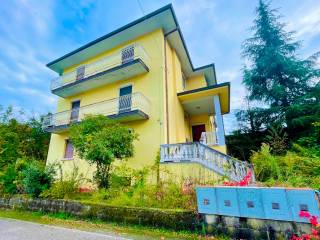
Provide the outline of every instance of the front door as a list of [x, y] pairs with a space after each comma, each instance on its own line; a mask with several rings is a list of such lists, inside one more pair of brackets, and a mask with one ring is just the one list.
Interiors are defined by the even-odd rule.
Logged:
[[132, 89], [132, 85], [120, 88], [120, 91], [119, 96], [120, 94], [119, 101], [119, 113], [121, 113], [131, 111], [132, 99], [131, 100]]
[[79, 114], [80, 104], [80, 100], [72, 102], [71, 111], [70, 120], [71, 124], [72, 122], [76, 122], [78, 120]]
[[192, 130], [193, 142], [199, 142], [201, 137], [202, 132], [205, 132], [205, 124], [199, 124], [201, 125], [196, 125], [192, 126]]

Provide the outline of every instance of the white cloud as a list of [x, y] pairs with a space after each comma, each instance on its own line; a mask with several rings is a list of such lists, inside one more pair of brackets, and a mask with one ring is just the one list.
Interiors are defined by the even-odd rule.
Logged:
[[299, 17], [293, 18], [289, 24], [288, 23], [288, 28], [296, 31], [296, 35], [298, 38], [302, 38], [307, 39], [305, 38], [310, 38], [320, 33], [320, 8], [318, 7], [307, 12], [303, 12], [303, 15]]
[[21, 96], [26, 97], [31, 97], [34, 99], [34, 103], [39, 103], [39, 102], [47, 106], [46, 110], [52, 108], [56, 103], [57, 98], [53, 95], [49, 93], [47, 94], [44, 93], [44, 92], [37, 89], [25, 87], [18, 87], [4, 86], [3, 89], [7, 91], [12, 93], [12, 94]]
[[242, 83], [242, 73], [240, 69], [239, 67], [239, 69], [235, 69], [224, 71], [223, 71], [219, 74], [218, 72], [218, 76], [219, 82], [230, 82], [231, 84], [231, 89], [230, 98], [231, 104], [230, 102], [231, 110], [241, 109], [243, 106], [244, 102], [244, 98], [246, 95], [246, 90]]
[[29, 112], [33, 112], [44, 113], [53, 109], [56, 101], [55, 97], [49, 92], [50, 78], [56, 75], [44, 65], [51, 58], [54, 49], [50, 40], [54, 32], [55, 24], [54, 8], [55, 1], [49, 0], [44, 1], [28, 0], [13, 1], [1, 7], [0, 24], [0, 44], [1, 48], [0, 57], [0, 65], [1, 73], [0, 77], [1, 99], [4, 105], [10, 105], [19, 106]]
[[176, 11], [179, 16], [179, 21], [183, 23], [183, 25], [186, 29], [186, 31], [191, 30], [197, 19], [199, 19], [199, 16], [204, 16], [205, 14], [209, 14], [213, 16], [214, 18], [214, 14], [215, 2], [211, 0], [186, 0], [188, 1], [180, 2], [174, 2], [175, 8]]

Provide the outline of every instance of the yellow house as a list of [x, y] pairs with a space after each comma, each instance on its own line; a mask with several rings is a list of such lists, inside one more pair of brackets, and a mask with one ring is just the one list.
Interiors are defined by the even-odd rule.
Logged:
[[139, 168], [153, 165], [160, 148], [161, 156], [161, 166], [179, 177], [196, 177], [225, 175], [234, 180], [240, 180], [244, 175], [248, 167], [245, 163], [237, 161], [226, 155], [226, 150], [223, 120], [222, 115], [228, 113], [230, 109], [230, 83], [217, 83], [214, 64], [195, 68], [192, 63], [172, 5], [167, 5], [79, 48], [47, 64], [48, 67], [60, 75], [51, 81], [51, 92], [59, 97], [57, 105], [57, 112], [46, 117], [42, 127], [51, 134], [47, 163], [60, 162], [64, 172], [69, 172], [76, 165], [85, 176], [91, 178], [94, 168], [84, 160], [75, 157], [72, 144], [68, 139], [68, 129], [71, 123], [80, 121], [87, 114], [101, 114], [127, 125], [139, 134], [139, 140], [135, 142], [135, 156], [128, 160], [128, 165], [134, 168]]

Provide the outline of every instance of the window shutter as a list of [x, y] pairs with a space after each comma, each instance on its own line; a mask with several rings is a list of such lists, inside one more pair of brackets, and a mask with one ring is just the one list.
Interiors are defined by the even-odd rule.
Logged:
[[69, 158], [73, 158], [73, 146], [70, 140], [68, 138], [66, 141], [65, 151], [64, 158], [68, 159]]

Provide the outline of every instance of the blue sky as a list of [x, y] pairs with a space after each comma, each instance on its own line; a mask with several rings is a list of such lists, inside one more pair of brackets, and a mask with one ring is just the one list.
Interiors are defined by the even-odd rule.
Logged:
[[[45, 64], [84, 44], [132, 21], [171, 2], [166, 0], [103, 0], [99, 1], [31, 0], [5, 0], [0, 5], [0, 105], [6, 106], [11, 105], [18, 109], [23, 108], [29, 114], [41, 114], [55, 110], [56, 97], [49, 92], [50, 80], [57, 74], [46, 68]], [[250, 36], [249, 28], [252, 24], [254, 13], [258, 0], [176, 0], [172, 2], [193, 62], [195, 66], [199, 66], [214, 62], [216, 67], [218, 82], [231, 81], [231, 106], [232, 112], [243, 107], [243, 98], [246, 93], [241, 83], [241, 69], [244, 61], [240, 58], [241, 44], [245, 38]], [[295, 30], [297, 39], [304, 40], [302, 49], [299, 53], [302, 57], [306, 57], [320, 50], [320, 0], [274, 0], [271, 7], [278, 8], [283, 16], [282, 20], [286, 22], [288, 30]], [[226, 129], [228, 133], [237, 126], [232, 113], [225, 117]]]

